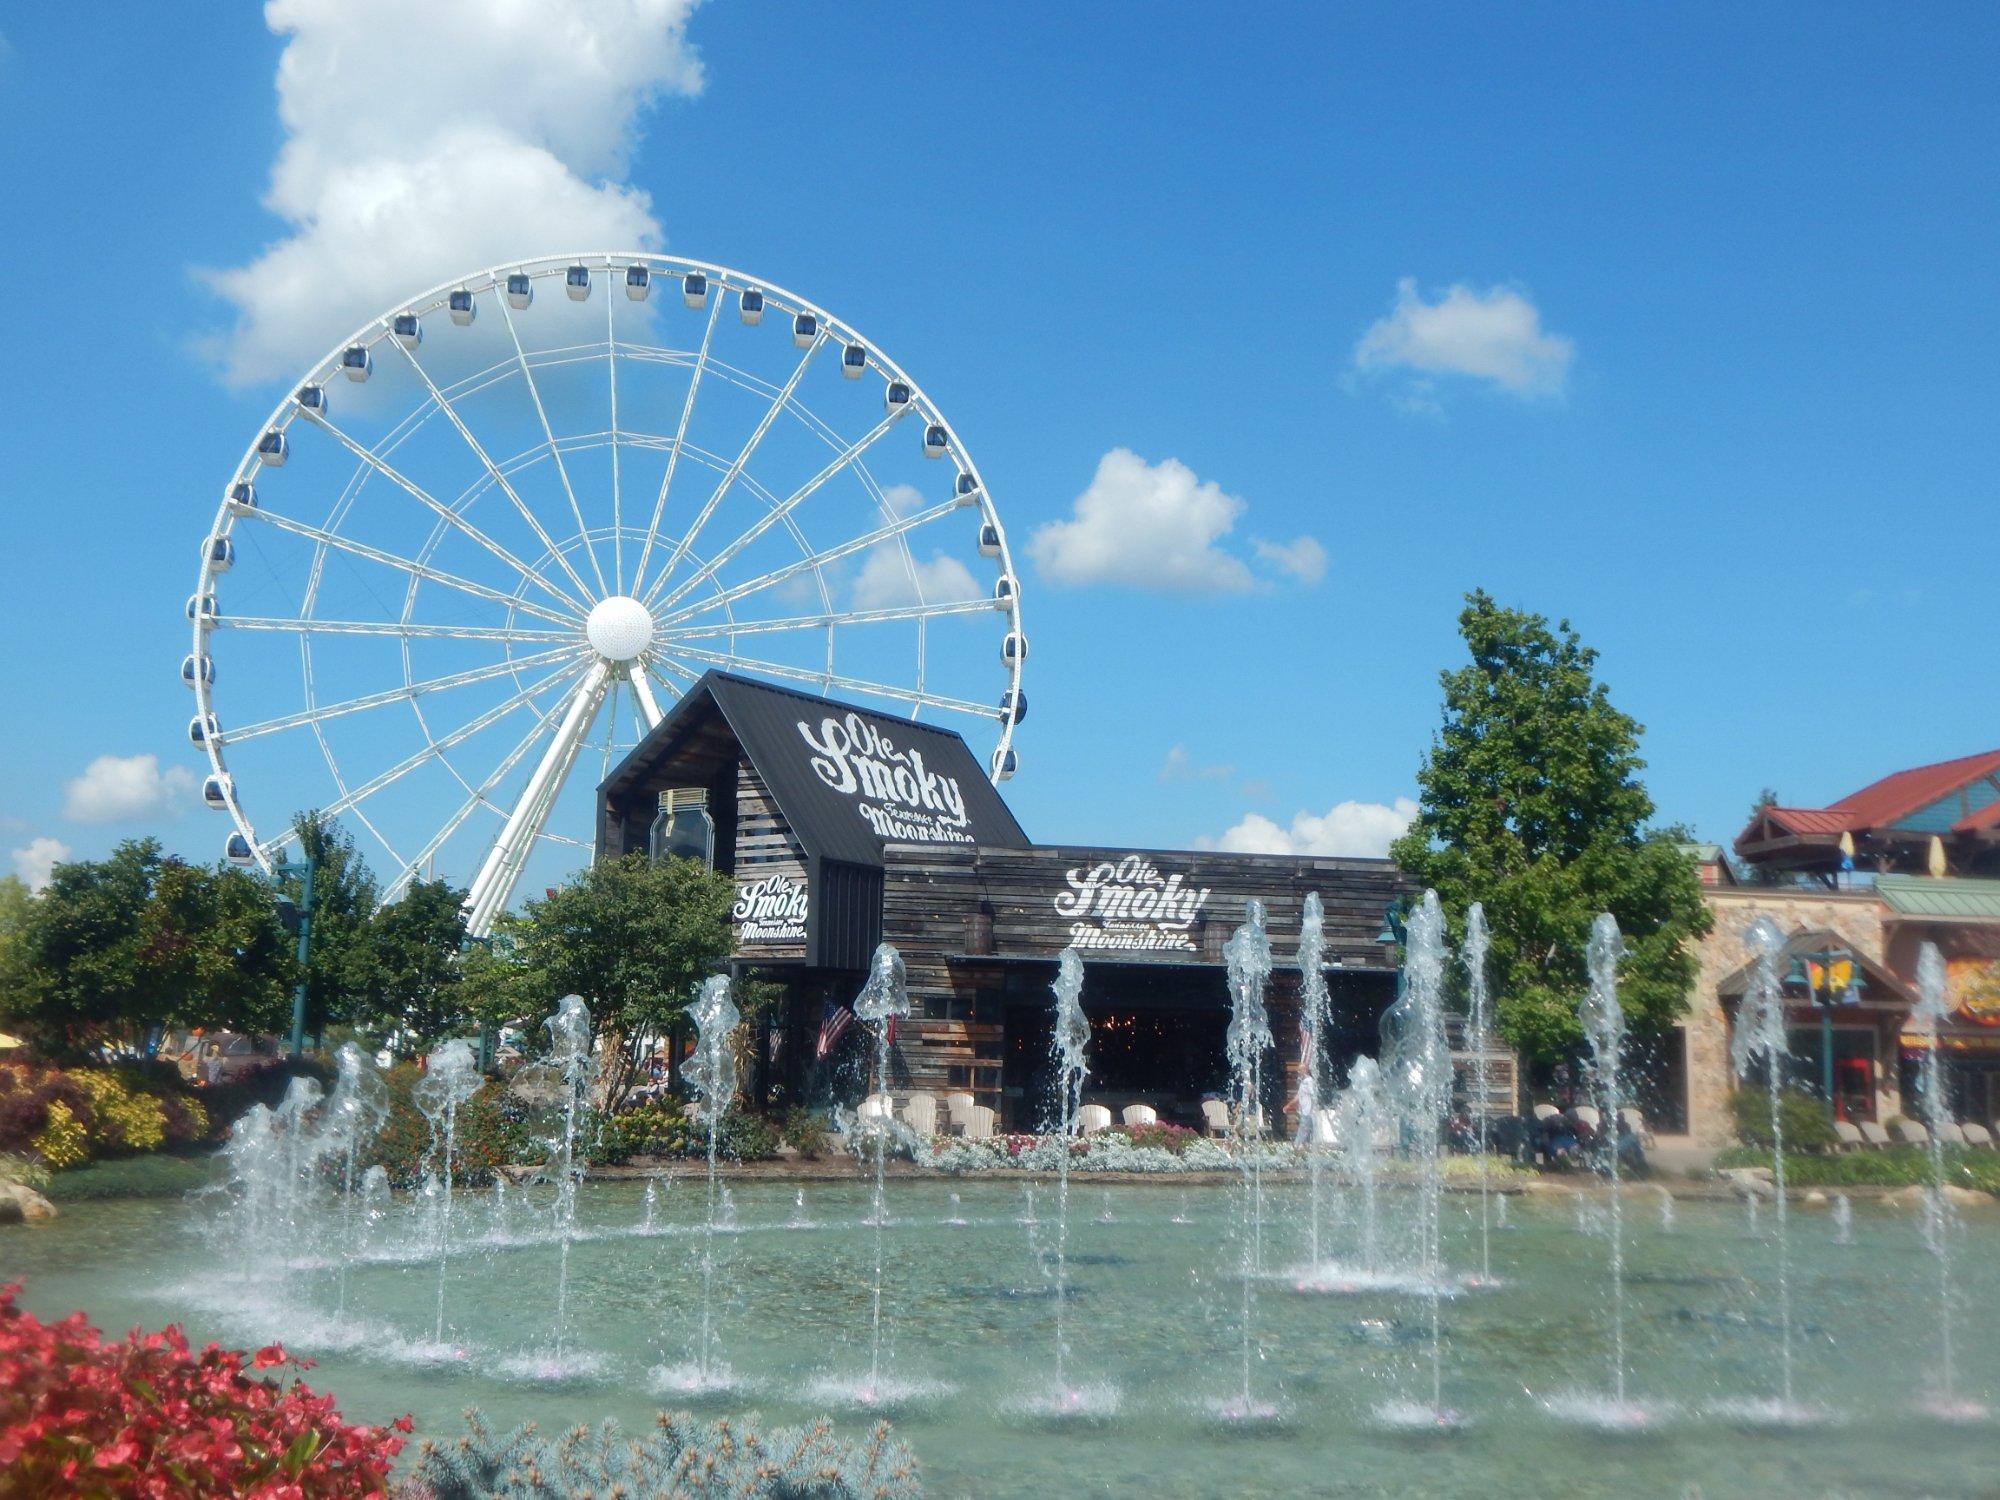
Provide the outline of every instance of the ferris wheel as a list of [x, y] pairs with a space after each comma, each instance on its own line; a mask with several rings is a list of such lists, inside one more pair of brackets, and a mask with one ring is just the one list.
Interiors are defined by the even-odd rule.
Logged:
[[524, 878], [556, 877], [588, 856], [597, 781], [707, 669], [739, 671], [961, 728], [1003, 781], [1018, 768], [1014, 736], [1026, 710], [1020, 592], [1003, 523], [959, 434], [911, 377], [861, 334], [795, 293], [723, 267], [643, 253], [598, 253], [509, 263], [447, 282], [381, 315], [312, 366], [256, 433], [203, 537], [182, 677], [195, 696], [188, 737], [208, 758], [202, 800], [231, 819], [227, 857], [269, 870], [295, 841], [294, 814], [307, 808], [350, 821], [394, 898], [415, 879], [442, 877], [467, 886], [470, 930], [486, 932]]

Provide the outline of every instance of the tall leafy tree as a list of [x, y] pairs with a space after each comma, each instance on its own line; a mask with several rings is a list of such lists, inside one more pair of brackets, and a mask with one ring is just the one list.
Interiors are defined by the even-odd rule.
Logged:
[[400, 900], [377, 908], [372, 925], [376, 999], [373, 1018], [393, 1051], [411, 1056], [464, 1031], [468, 1022], [459, 955], [466, 933], [463, 905], [467, 893], [445, 881], [413, 881]]
[[1697, 971], [1692, 941], [1712, 925], [1692, 863], [1668, 832], [1648, 829], [1655, 807], [1640, 778], [1642, 725], [1614, 707], [1594, 673], [1598, 658], [1565, 621], [1552, 628], [1543, 616], [1504, 608], [1482, 591], [1470, 594], [1458, 622], [1471, 662], [1442, 674], [1443, 724], [1420, 771], [1421, 812], [1390, 853], [1415, 881], [1435, 889], [1457, 923], [1471, 901], [1483, 901], [1490, 927], [1498, 1019], [1503, 1035], [1530, 1056], [1553, 1061], [1581, 1044], [1575, 1005], [1587, 982], [1584, 958], [1590, 921], [1600, 910], [1613, 913], [1626, 936], [1627, 953], [1620, 970], [1620, 999], [1635, 1028], [1659, 1031], [1683, 1011]]
[[265, 880], [227, 866], [205, 867], [168, 859], [159, 866], [142, 920], [141, 937], [150, 1002], [144, 1024], [175, 1024], [249, 1032], [281, 1032], [290, 1020], [289, 992], [295, 977], [293, 940], [279, 919], [273, 890]]
[[76, 1056], [106, 1038], [126, 1038], [133, 1023], [152, 1009], [156, 998], [149, 969], [144, 925], [154, 881], [164, 858], [157, 840], [124, 841], [104, 860], [67, 862], [56, 865], [46, 886], [30, 904], [17, 949], [24, 976], [19, 992], [9, 997], [11, 1021], [29, 1033], [42, 1050], [58, 1056]]
[[34, 897], [25, 883], [16, 876], [0, 876], [0, 1018], [13, 1014], [16, 1006], [24, 1003], [32, 973], [27, 960], [27, 929], [32, 916]]
[[[314, 810], [295, 818], [300, 850], [293, 858], [310, 860], [314, 867], [307, 983], [307, 1030], [317, 1035], [328, 1023], [365, 1022], [378, 991], [371, 923], [379, 901], [377, 882], [347, 829]], [[301, 894], [302, 878], [292, 875], [284, 877], [284, 889], [295, 902]]]
[[618, 1042], [607, 1084], [614, 1100], [628, 1090], [649, 1047], [682, 1013], [703, 977], [715, 971], [732, 947], [728, 916], [734, 893], [731, 879], [692, 860], [673, 858], [656, 862], [637, 854], [590, 865], [549, 896], [526, 903], [522, 921], [510, 929], [520, 958], [542, 989], [542, 1015], [565, 993], [581, 994], [590, 1005], [600, 1031]]

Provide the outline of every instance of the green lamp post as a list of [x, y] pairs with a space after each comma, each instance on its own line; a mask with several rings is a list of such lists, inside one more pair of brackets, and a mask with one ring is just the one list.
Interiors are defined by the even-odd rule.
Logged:
[[[1844, 948], [1830, 945], [1818, 950], [1794, 955], [1786, 977], [1788, 984], [1803, 987], [1809, 1002], [1818, 1012], [1820, 1025], [1822, 1092], [1830, 1110], [1835, 1109], [1832, 1006], [1836, 1003], [1857, 1004], [1865, 987], [1859, 964], [1852, 953]], [[1835, 984], [1836, 965], [1847, 965], [1848, 979], [1844, 986]]]
[[310, 943], [314, 866], [310, 858], [296, 861], [281, 861], [271, 867], [270, 874], [274, 881], [296, 874], [301, 878], [300, 894], [296, 901], [285, 895], [279, 896], [279, 916], [284, 925], [296, 932], [296, 960], [300, 972], [293, 993], [293, 1008], [290, 1038], [290, 1054], [295, 1059], [302, 1056], [307, 1002], [307, 966], [310, 954]]

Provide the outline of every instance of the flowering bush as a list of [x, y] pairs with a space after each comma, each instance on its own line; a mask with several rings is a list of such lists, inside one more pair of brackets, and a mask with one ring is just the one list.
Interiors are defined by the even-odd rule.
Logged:
[[[195, 1354], [177, 1326], [109, 1342], [78, 1313], [48, 1325], [15, 1305], [20, 1283], [0, 1287], [0, 1495], [146, 1496], [342, 1497], [381, 1494], [403, 1439], [388, 1430], [344, 1423], [332, 1399], [302, 1384], [245, 1372], [307, 1366], [273, 1344], [249, 1356], [210, 1344]], [[411, 1428], [407, 1416], [394, 1423], [399, 1432]]]
[[76, 1166], [94, 1158], [153, 1151], [208, 1139], [211, 1120], [201, 1104], [173, 1083], [143, 1069], [60, 1069], [21, 1065], [0, 1066], [0, 1152], [36, 1154], [47, 1166], [60, 1169]]
[[82, 1164], [89, 1157], [89, 1130], [64, 1100], [54, 1099], [46, 1105], [42, 1126], [30, 1138], [28, 1144], [38, 1157], [52, 1169], [61, 1170]]

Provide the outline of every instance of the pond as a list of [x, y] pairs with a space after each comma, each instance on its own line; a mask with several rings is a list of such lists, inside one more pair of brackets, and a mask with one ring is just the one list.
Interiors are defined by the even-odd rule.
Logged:
[[[997, 1496], [1073, 1493], [1191, 1497], [1226, 1493], [1651, 1495], [1964, 1494], [1991, 1492], [1994, 1426], [1941, 1420], [1920, 1409], [1935, 1376], [1939, 1304], [1919, 1213], [1858, 1204], [1846, 1242], [1827, 1208], [1795, 1209], [1791, 1257], [1799, 1344], [1798, 1397], [1823, 1413], [1810, 1428], [1756, 1428], [1731, 1413], [1776, 1385], [1773, 1216], [1730, 1202], [1680, 1202], [1668, 1222], [1654, 1193], [1627, 1200], [1628, 1341], [1632, 1396], [1659, 1412], [1647, 1431], [1613, 1434], [1562, 1422], [1545, 1402], [1605, 1386], [1610, 1354], [1603, 1201], [1580, 1195], [1517, 1195], [1492, 1240], [1493, 1283], [1442, 1302], [1443, 1396], [1467, 1421], [1453, 1433], [1400, 1433], [1381, 1421], [1385, 1404], [1428, 1398], [1427, 1304], [1406, 1287], [1301, 1291], [1305, 1190], [1272, 1183], [1264, 1276], [1255, 1283], [1253, 1385], [1277, 1419], [1249, 1426], [1214, 1415], [1239, 1381], [1241, 1307], [1230, 1188], [1078, 1182], [1072, 1187], [1066, 1314], [1071, 1380], [1094, 1393], [1089, 1417], [1055, 1422], [1030, 1413], [1052, 1387], [1054, 1186], [991, 1178], [891, 1180], [884, 1240], [884, 1381], [905, 1393], [886, 1412], [921, 1459], [931, 1494]], [[247, 1263], [216, 1236], [215, 1199], [78, 1204], [48, 1228], [0, 1230], [0, 1275], [26, 1278], [26, 1305], [49, 1316], [80, 1307], [107, 1330], [183, 1320], [193, 1336], [251, 1345], [276, 1339], [319, 1361], [313, 1376], [357, 1420], [414, 1413], [420, 1433], [453, 1435], [472, 1404], [506, 1426], [532, 1415], [547, 1431], [609, 1415], [640, 1424], [663, 1405], [721, 1414], [757, 1410], [775, 1425], [829, 1412], [853, 1436], [871, 1419], [827, 1397], [869, 1366], [874, 1237], [866, 1183], [764, 1181], [734, 1183], [715, 1264], [715, 1351], [738, 1385], [691, 1399], [660, 1378], [697, 1355], [704, 1190], [686, 1181], [663, 1190], [628, 1181], [583, 1187], [570, 1249], [564, 1372], [551, 1379], [558, 1259], [542, 1189], [461, 1195], [444, 1283], [445, 1340], [434, 1341], [440, 1275], [423, 1206], [399, 1199], [364, 1229], [330, 1218], [298, 1228], [296, 1257]], [[1959, 1390], [1987, 1401], [2000, 1386], [2000, 1344], [1989, 1325], [2000, 1297], [2000, 1222], [1972, 1210], [1957, 1231]], [[1478, 1197], [1447, 1195], [1444, 1260], [1460, 1270], [1478, 1264]], [[331, 1252], [342, 1234], [365, 1235], [361, 1257], [343, 1273]], [[1358, 1254], [1352, 1224], [1329, 1229], [1336, 1253]], [[1411, 1195], [1385, 1192], [1391, 1219]]]

